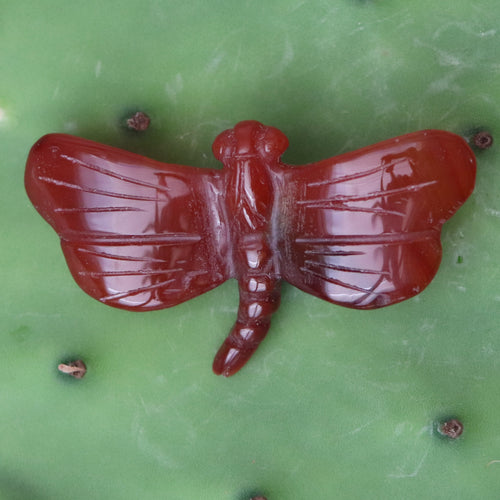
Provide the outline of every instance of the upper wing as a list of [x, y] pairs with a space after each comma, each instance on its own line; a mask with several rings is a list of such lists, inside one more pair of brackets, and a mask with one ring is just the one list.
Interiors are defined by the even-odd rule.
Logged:
[[127, 309], [148, 310], [172, 306], [216, 287], [229, 277], [225, 260], [225, 232], [227, 227], [219, 200], [220, 171], [165, 164], [134, 154], [68, 135], [52, 134], [41, 138], [33, 147], [28, 158], [25, 179], [26, 190], [34, 206], [59, 234], [65, 256], [73, 277], [84, 291], [106, 304]]
[[384, 306], [409, 298], [423, 290], [434, 277], [441, 259], [440, 233], [442, 224], [463, 204], [473, 190], [475, 181], [475, 157], [462, 138], [447, 132], [431, 130], [406, 135], [346, 154], [308, 165], [288, 168], [283, 173], [286, 189], [280, 204], [282, 211], [279, 221], [281, 266], [283, 278], [302, 290], [332, 302], [355, 308], [371, 308]]

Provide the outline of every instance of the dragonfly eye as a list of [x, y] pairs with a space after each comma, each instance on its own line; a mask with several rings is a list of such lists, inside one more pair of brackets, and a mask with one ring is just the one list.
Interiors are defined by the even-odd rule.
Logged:
[[260, 155], [268, 161], [278, 161], [287, 148], [289, 144], [287, 137], [279, 130], [273, 127], [265, 127], [264, 133], [257, 143], [256, 147]]
[[212, 148], [213, 153], [216, 159], [224, 163], [224, 159], [234, 155], [235, 147], [235, 141], [234, 134], [232, 130], [226, 130], [217, 136], [217, 137], [213, 143]]

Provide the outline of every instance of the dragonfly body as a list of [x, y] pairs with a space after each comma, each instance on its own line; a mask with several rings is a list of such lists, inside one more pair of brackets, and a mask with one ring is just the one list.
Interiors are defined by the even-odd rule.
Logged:
[[289, 143], [282, 131], [247, 120], [220, 134], [213, 143], [213, 153], [224, 165], [222, 171], [162, 163], [84, 139], [61, 134], [46, 135], [33, 146], [28, 159], [25, 180], [27, 193], [37, 210], [57, 230], [71, 274], [83, 290], [105, 304], [134, 311], [145, 311], [173, 306], [215, 288], [229, 278], [238, 279], [240, 298], [236, 323], [215, 357], [213, 369], [216, 374], [232, 375], [245, 364], [268, 332], [272, 315], [279, 306], [281, 280], [332, 303], [358, 309], [370, 309], [400, 302], [421, 292], [435, 276], [441, 259], [440, 227], [469, 198], [475, 183], [475, 157], [463, 138], [448, 132], [433, 130], [412, 133], [308, 165], [290, 166], [280, 160]]
[[[218, 137], [213, 149], [216, 157], [224, 163], [226, 187], [226, 212], [232, 216], [228, 218], [232, 244], [232, 260], [234, 267], [234, 277], [238, 279], [240, 299], [236, 323], [215, 357], [213, 369], [216, 374], [231, 375], [240, 369], [254, 352], [269, 330], [272, 314], [278, 309], [280, 301], [280, 279], [279, 262], [277, 258], [276, 243], [273, 239], [275, 232], [272, 227], [275, 196], [280, 191], [274, 188], [279, 181], [279, 171], [283, 168], [278, 161], [283, 151], [276, 151], [266, 154], [266, 143], [275, 144], [276, 138], [281, 136], [283, 147], [287, 142], [286, 137], [275, 129], [264, 129], [258, 123], [250, 121], [240, 123], [232, 130]], [[273, 138], [265, 137], [264, 130]]]

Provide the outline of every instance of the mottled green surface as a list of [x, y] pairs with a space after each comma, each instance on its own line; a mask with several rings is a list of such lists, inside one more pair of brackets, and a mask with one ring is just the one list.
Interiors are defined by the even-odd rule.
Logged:
[[[24, 162], [31, 144], [45, 132], [64, 131], [116, 145], [166, 161], [213, 167], [210, 144], [218, 132], [243, 119], [256, 119], [283, 129], [292, 143], [284, 159], [292, 164], [313, 161], [420, 128], [441, 128], [465, 135], [474, 127], [485, 127], [499, 137], [500, 3], [495, 0], [390, 1], [320, 0], [62, 1], [0, 0], [0, 209], [1, 219], [0, 498], [22, 500], [96, 499], [243, 500], [260, 491], [271, 500], [388, 499], [497, 499], [500, 481], [500, 455], [499, 416], [500, 335], [497, 312], [500, 305], [500, 168], [498, 146], [478, 154], [478, 181], [474, 196], [443, 230], [444, 259], [436, 280], [418, 298], [384, 310], [363, 312], [341, 309], [285, 286], [282, 307], [275, 317], [271, 333], [247, 367], [228, 381], [211, 374], [212, 357], [235, 318], [238, 290], [234, 281], [174, 309], [136, 315], [104, 306], [85, 295], [70, 278], [55, 234], [31, 207], [23, 188]], [[151, 130], [142, 136], [129, 135], [119, 124], [128, 111], [143, 108], [153, 119]], [[432, 432], [437, 418], [458, 415], [466, 425], [463, 437], [452, 443]], [[88, 364], [88, 375], [81, 381], [64, 379], [56, 370], [59, 361], [81, 356]]]

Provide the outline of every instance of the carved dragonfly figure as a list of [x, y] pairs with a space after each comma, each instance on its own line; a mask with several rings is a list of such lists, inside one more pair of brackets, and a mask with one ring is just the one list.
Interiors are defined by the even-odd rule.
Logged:
[[371, 309], [396, 303], [420, 293], [434, 277], [441, 259], [440, 231], [444, 222], [453, 215], [474, 190], [476, 164], [474, 155], [463, 138], [445, 131], [431, 130], [407, 134], [359, 150], [306, 165], [290, 166], [280, 160], [289, 143], [281, 131], [254, 121], [244, 121], [221, 133], [213, 143], [213, 155], [224, 164], [222, 169], [207, 169], [163, 163], [74, 136], [59, 134], [44, 135], [33, 147], [28, 158], [25, 182], [27, 192], [34, 206], [59, 234], [65, 258], [76, 282], [85, 292], [105, 304], [134, 311], [146, 311], [173, 306], [213, 289], [230, 278], [238, 279], [240, 298], [236, 323], [216, 355], [213, 366], [214, 373], [231, 376], [245, 364], [268, 332], [272, 315], [279, 307], [281, 279], [331, 303], [358, 309]]

